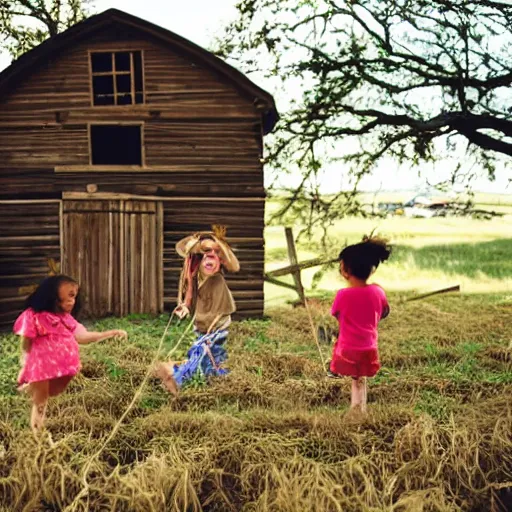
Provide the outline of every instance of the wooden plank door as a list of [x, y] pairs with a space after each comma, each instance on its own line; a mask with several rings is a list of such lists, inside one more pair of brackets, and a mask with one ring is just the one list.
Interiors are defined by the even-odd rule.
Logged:
[[121, 223], [121, 240], [123, 248], [120, 252], [120, 266], [121, 300], [119, 306], [119, 315], [125, 315], [131, 313], [157, 313], [163, 311], [163, 208], [161, 203], [146, 201], [130, 201], [120, 201], [122, 210]]
[[162, 213], [162, 205], [156, 202], [107, 200], [96, 201], [84, 200], [82, 201], [63, 201], [63, 272], [75, 277], [80, 283], [84, 298], [84, 312], [90, 317], [100, 317], [111, 315], [122, 316], [133, 313], [157, 313], [163, 310], [162, 232], [163, 228]]

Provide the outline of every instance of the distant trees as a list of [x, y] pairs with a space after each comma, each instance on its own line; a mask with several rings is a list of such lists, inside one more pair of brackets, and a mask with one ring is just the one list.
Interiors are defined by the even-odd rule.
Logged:
[[15, 59], [39, 44], [47, 38], [55, 35], [75, 24], [88, 16], [88, 7], [92, 0], [0, 0], [0, 48], [6, 49]]

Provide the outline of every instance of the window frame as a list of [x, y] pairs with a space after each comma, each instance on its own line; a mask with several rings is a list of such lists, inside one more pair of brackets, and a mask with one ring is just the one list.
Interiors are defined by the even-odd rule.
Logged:
[[[94, 108], [122, 108], [142, 106], [146, 106], [145, 62], [144, 49], [126, 48], [115, 48], [113, 49], [88, 49], [87, 52], [89, 75], [90, 105]], [[94, 97], [93, 76], [105, 76], [109, 75], [114, 77], [113, 82], [115, 102], [117, 101], [116, 82], [115, 78], [117, 74], [113, 69], [111, 73], [94, 73], [92, 67], [92, 54], [101, 53], [110, 53], [114, 64], [115, 60], [115, 53], [130, 53], [131, 69], [133, 65], [133, 52], [140, 52], [141, 56], [141, 75], [143, 89], [142, 94], [142, 103], [134, 103], [119, 105], [115, 103], [111, 105], [98, 105], [94, 103]], [[132, 85], [135, 81], [135, 76], [130, 71], [129, 75]], [[129, 74], [125, 72], [121, 72], [118, 74]], [[130, 92], [136, 94], [135, 89]]]
[[[89, 167], [95, 169], [115, 170], [122, 169], [132, 169], [136, 170], [146, 168], [145, 135], [145, 131], [144, 133], [145, 123], [142, 121], [91, 121], [87, 123], [88, 150], [89, 154]], [[94, 164], [92, 160], [92, 147], [91, 126], [140, 126], [141, 150], [141, 165], [133, 164], [114, 164], [110, 165], [104, 164]]]

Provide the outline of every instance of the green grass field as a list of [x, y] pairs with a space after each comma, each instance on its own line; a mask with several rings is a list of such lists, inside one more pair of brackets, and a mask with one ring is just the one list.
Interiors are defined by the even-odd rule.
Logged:
[[[286, 304], [296, 296], [271, 284], [267, 289], [267, 318], [233, 323], [229, 341], [231, 375], [207, 384], [198, 378], [177, 399], [171, 397], [151, 378], [114, 438], [103, 444], [134, 396], [155, 354], [168, 317], [109, 319], [96, 323], [96, 328], [125, 328], [130, 340], [87, 346], [82, 349], [83, 370], [65, 393], [50, 403], [47, 426], [54, 444], [45, 436], [36, 441], [28, 428], [29, 401], [14, 390], [18, 366], [18, 341], [11, 335], [0, 337], [0, 511], [108, 511], [381, 512], [470, 512], [511, 510], [498, 507], [512, 481], [512, 277], [510, 223], [504, 218], [487, 221], [460, 219], [387, 219], [380, 222], [348, 218], [334, 225], [327, 256], [335, 256], [346, 241], [355, 241], [375, 227], [397, 244], [391, 261], [380, 268], [374, 279], [388, 289], [392, 313], [380, 326], [381, 371], [369, 384], [370, 415], [357, 423], [345, 416], [350, 398], [349, 380], [326, 378], [306, 311]], [[328, 270], [311, 294], [321, 298], [311, 302], [313, 325], [335, 325], [328, 313], [333, 294], [343, 284], [335, 268]], [[273, 226], [266, 230], [267, 269], [287, 264], [283, 227]], [[463, 292], [407, 303], [401, 299], [415, 291], [425, 291], [460, 283]], [[319, 240], [299, 243], [300, 260], [322, 254]], [[167, 354], [180, 338], [184, 325], [173, 325], [160, 353]], [[177, 350], [176, 359], [183, 357], [192, 338], [186, 336]], [[322, 357], [329, 360], [331, 345], [321, 345]], [[315, 269], [303, 273], [309, 288]], [[74, 502], [86, 482], [88, 492]]]
[[[299, 261], [321, 256], [326, 258], [336, 257], [345, 244], [359, 241], [363, 235], [375, 230], [377, 234], [387, 237], [395, 247], [392, 259], [378, 269], [373, 279], [388, 290], [400, 292], [420, 292], [438, 289], [460, 283], [463, 293], [512, 292], [512, 205], [511, 201], [510, 216], [495, 218], [491, 220], [477, 220], [469, 218], [448, 218], [412, 219], [397, 217], [378, 219], [347, 218], [336, 222], [329, 232], [327, 252], [322, 248], [319, 237], [313, 240], [301, 240], [297, 245]], [[268, 226], [265, 234], [267, 271], [289, 265], [283, 226]], [[344, 285], [334, 264], [331, 270], [326, 272], [317, 285], [317, 290], [334, 291]], [[294, 292], [272, 285], [266, 285], [266, 297], [269, 305], [296, 298]], [[302, 274], [304, 285], [310, 292], [314, 275], [319, 269], [306, 269]], [[295, 234], [299, 232], [301, 226], [294, 226]], [[283, 280], [292, 284], [291, 277]], [[270, 204], [270, 210], [276, 207]]]

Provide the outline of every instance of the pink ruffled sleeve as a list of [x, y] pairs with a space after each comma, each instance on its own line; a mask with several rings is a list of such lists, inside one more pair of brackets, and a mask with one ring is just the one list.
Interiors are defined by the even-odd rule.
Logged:
[[32, 309], [27, 309], [21, 313], [14, 323], [13, 331], [16, 335], [23, 336], [29, 338], [35, 338], [38, 334], [36, 328], [36, 322], [35, 315]]
[[74, 331], [73, 333], [74, 335], [87, 332], [87, 328], [85, 326], [78, 322], [76, 322], [76, 326]]
[[75, 319], [72, 315], [68, 313], [68, 314], [65, 315], [65, 324], [68, 329], [75, 335], [81, 332], [86, 332], [87, 330], [84, 326]]

